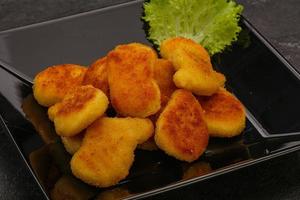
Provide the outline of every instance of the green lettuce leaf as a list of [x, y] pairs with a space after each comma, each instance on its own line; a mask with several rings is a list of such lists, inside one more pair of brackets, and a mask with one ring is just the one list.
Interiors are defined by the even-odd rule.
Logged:
[[158, 47], [162, 41], [171, 37], [180, 36], [192, 39], [206, 48], [211, 55], [222, 51], [227, 46], [237, 39], [237, 36], [241, 29], [238, 25], [239, 18], [243, 8], [242, 6], [237, 4], [233, 1], [223, 0], [151, 0], [148, 2], [144, 3], [144, 9], [145, 15], [143, 18], [149, 25], [148, 39], [152, 40]]

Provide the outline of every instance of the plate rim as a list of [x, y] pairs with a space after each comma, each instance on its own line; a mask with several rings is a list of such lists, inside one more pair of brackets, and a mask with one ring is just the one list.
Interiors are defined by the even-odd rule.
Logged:
[[[151, 196], [169, 191], [183, 187], [202, 181], [235, 171], [244, 168], [278, 157], [300, 150], [300, 145], [298, 144], [294, 146], [291, 146], [271, 154], [266, 155], [262, 157], [230, 165], [220, 169], [208, 174], [186, 180], [177, 181], [165, 186], [150, 190], [145, 192], [134, 194], [124, 198], [125, 199], [139, 199]], [[120, 8], [131, 5], [144, 2], [143, 0], [133, 0], [133, 1], [111, 5], [93, 10], [58, 18], [36, 23], [31, 24], [6, 30], [0, 31], [0, 34], [7, 34], [12, 32], [25, 30], [33, 28], [66, 20], [70, 20], [75, 18], [79, 18], [88, 15], [95, 14], [99, 12], [103, 12], [108, 11], [112, 9]], [[295, 66], [291, 65], [289, 61], [255, 28], [244, 16], [241, 16], [241, 20], [262, 43], [281, 61], [296, 78], [300, 81], [300, 72]], [[22, 152], [15, 140], [9, 128], [3, 119], [2, 115], [0, 113], [0, 122], [3, 126], [3, 129], [11, 139], [21, 156], [31, 174], [32, 174], [35, 181], [38, 185], [46, 199], [50, 199], [43, 187], [40, 183]], [[32, 79], [23, 73], [1, 60], [0, 61], [0, 67], [2, 68], [20, 80], [28, 83], [32, 84]]]
[[91, 10], [78, 13], [69, 15], [67, 16], [56, 18], [40, 22], [30, 24], [22, 26], [11, 28], [4, 30], [0, 31], [0, 34], [5, 34], [16, 31], [20, 31], [37, 27], [43, 25], [51, 24], [54, 23], [66, 20], [68, 20], [81, 17], [99, 12], [108, 11], [112, 9], [128, 6], [139, 3], [144, 2], [144, 0], [131, 0], [128, 2], [118, 3]]
[[42, 192], [45, 199], [50, 200], [50, 199], [47, 193], [41, 184], [38, 178], [35, 174], [29, 163], [25, 157], [25, 156], [18, 145], [16, 141], [11, 133], [11, 132], [8, 126], [4, 120], [1, 113], [0, 114], [0, 125], [2, 126], [3, 130], [6, 134], [7, 135], [9, 135], [9, 137], [13, 143], [18, 152], [21, 157], [21, 160], [23, 160], [25, 165], [27, 169], [33, 177], [33, 178], [41, 191]]

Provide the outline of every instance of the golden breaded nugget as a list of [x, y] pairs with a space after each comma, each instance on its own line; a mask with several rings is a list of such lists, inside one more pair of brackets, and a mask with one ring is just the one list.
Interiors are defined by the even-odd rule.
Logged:
[[[173, 65], [169, 60], [163, 59], [157, 59], [154, 66], [154, 78], [156, 81], [160, 89], [161, 97], [161, 107], [159, 111], [153, 115], [149, 117], [152, 122], [155, 124], [160, 114], [168, 102], [173, 92], [177, 89], [173, 81], [173, 76], [175, 73], [175, 69]], [[151, 138], [144, 143], [140, 145], [138, 145], [138, 149], [148, 150], [150, 151], [155, 150], [159, 149], [158, 148], [154, 140], [154, 138]]]
[[134, 160], [134, 151], [137, 145], [144, 142], [153, 135], [153, 124], [149, 119], [129, 118], [113, 118], [103, 117], [100, 118], [87, 128], [82, 145], [78, 151], [73, 156], [71, 160], [71, 170], [76, 177], [89, 184], [99, 187], [108, 187], [116, 184], [127, 176], [130, 168]]
[[160, 91], [158, 86], [154, 79], [153, 80], [154, 74], [153, 69], [157, 56], [153, 49], [144, 45], [137, 43], [132, 43], [130, 44], [117, 46], [114, 50], [109, 53], [107, 57], [108, 75], [111, 102], [116, 111], [123, 116], [140, 117], [146, 117], [155, 113], [160, 109]]
[[85, 67], [73, 64], [65, 64], [61, 65], [57, 65], [50, 67], [37, 74], [34, 79], [33, 92], [35, 98], [39, 104], [48, 107], [62, 100], [66, 93], [75, 88], [81, 85], [86, 69]]
[[160, 52], [162, 57], [170, 60], [173, 64], [176, 70], [176, 72], [173, 78], [175, 85], [180, 88], [186, 89], [198, 95], [202, 95], [209, 96], [216, 92], [218, 88], [224, 85], [225, 81], [224, 75], [213, 70], [208, 53], [206, 51], [202, 46], [191, 40], [180, 37], [176, 37], [163, 41], [160, 47]]
[[74, 136], [70, 137], [61, 136], [61, 140], [67, 152], [71, 154], [72, 155], [79, 149], [82, 143], [83, 137], [85, 133], [84, 130], [83, 132]]
[[209, 137], [207, 127], [203, 119], [203, 111], [199, 103], [192, 93], [183, 89], [177, 89], [172, 95], [170, 100], [158, 119], [156, 123], [155, 141], [159, 148], [163, 150], [168, 154], [180, 160], [191, 162], [199, 158], [205, 150], [208, 143]]
[[154, 67], [154, 78], [156, 81], [160, 89], [161, 95], [161, 107], [164, 107], [167, 103], [172, 94], [176, 89], [176, 87], [173, 81], [173, 76], [175, 73], [175, 69], [171, 62], [165, 59], [157, 59], [155, 64]]
[[54, 118], [57, 112], [60, 107], [60, 104], [58, 103], [54, 105], [50, 107], [49, 106], [48, 112], [48, 116], [51, 121], [54, 121]]
[[[173, 75], [175, 74], [175, 70], [174, 67], [171, 62], [165, 59], [158, 59], [157, 58], [156, 63], [154, 66], [154, 78], [159, 86], [161, 95], [161, 107], [159, 111], [153, 115], [149, 117], [152, 121], [155, 124], [160, 114], [168, 102], [173, 92], [177, 89], [173, 81]], [[154, 141], [150, 141], [146, 144], [141, 146], [142, 149], [152, 149], [156, 146]]]
[[65, 136], [68, 137], [73, 136], [79, 133], [93, 122], [99, 117], [103, 115], [107, 108], [109, 103], [108, 99], [104, 93], [100, 90], [90, 85], [85, 86], [81, 86], [68, 93], [63, 99], [62, 101], [49, 108], [48, 112], [49, 118], [53, 120], [54, 122], [56, 133], [61, 136]]
[[209, 97], [199, 97], [198, 99], [201, 105], [204, 110], [204, 120], [206, 121], [208, 128], [210, 136], [221, 137], [232, 137], [238, 135], [242, 132], [245, 127], [246, 118], [245, 115], [245, 110], [241, 102], [229, 92], [223, 88], [219, 88], [218, 92]]
[[92, 85], [96, 88], [100, 89], [101, 90], [108, 96], [109, 94], [108, 77], [106, 63], [106, 56], [95, 61], [87, 70], [84, 77], [83, 81], [83, 85]]

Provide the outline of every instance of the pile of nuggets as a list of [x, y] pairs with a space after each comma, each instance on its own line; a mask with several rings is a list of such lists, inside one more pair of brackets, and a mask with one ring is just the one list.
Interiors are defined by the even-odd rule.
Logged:
[[[209, 54], [203, 47], [191, 40], [180, 37], [166, 39], [160, 47], [160, 58], [152, 48], [139, 43], [132, 43], [118, 46], [106, 55], [95, 62], [88, 68], [82, 66], [71, 64], [58, 65], [49, 67], [35, 76], [33, 90], [34, 96], [38, 103], [49, 108], [48, 111], [49, 119], [53, 121], [56, 132], [60, 137], [67, 151], [73, 155], [70, 163], [72, 172], [76, 177], [89, 184], [99, 187], [108, 187], [116, 184], [127, 176], [134, 159], [134, 152], [136, 148], [150, 150], [161, 149], [167, 154], [183, 161], [191, 162], [197, 160], [203, 153], [208, 145], [209, 137], [232, 137], [240, 134], [245, 126], [245, 111], [243, 105], [229, 92], [224, 87], [225, 79], [224, 75], [214, 70], [211, 63]], [[107, 108], [113, 108], [116, 113], [115, 117], [107, 117]]]

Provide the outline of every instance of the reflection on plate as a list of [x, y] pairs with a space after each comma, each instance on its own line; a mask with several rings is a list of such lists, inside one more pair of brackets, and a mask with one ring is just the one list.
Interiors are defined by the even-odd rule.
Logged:
[[135, 161], [128, 177], [116, 186], [106, 189], [98, 189], [88, 185], [77, 179], [72, 174], [70, 168], [70, 162], [71, 156], [65, 149], [60, 139], [53, 130], [53, 125], [47, 117], [47, 110], [40, 106], [30, 93], [23, 101], [22, 108], [28, 120], [32, 123], [45, 144], [45, 145], [31, 152], [29, 155], [30, 164], [39, 180], [52, 199], [60, 199], [63, 197], [68, 197], [72, 199], [88, 199], [97, 196], [97, 199], [118, 198], [123, 198], [132, 194], [138, 193], [161, 187], [168, 184], [182, 180], [187, 180], [213, 172], [214, 170], [250, 158], [246, 147], [242, 142], [242, 137], [231, 139], [212, 139], [208, 148], [203, 157], [199, 160], [192, 163], [182, 162], [168, 156], [159, 150], [153, 151], [136, 150], [135, 155]]

